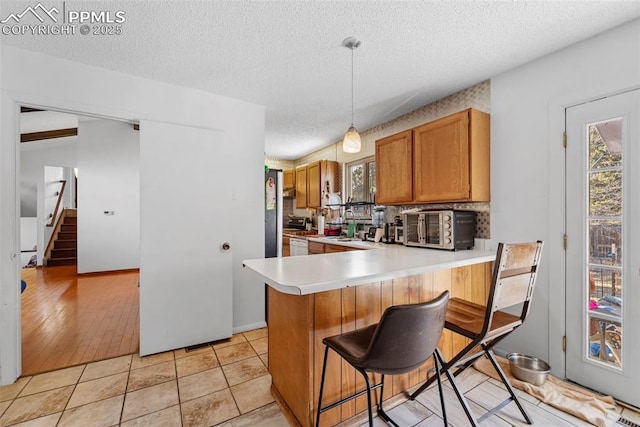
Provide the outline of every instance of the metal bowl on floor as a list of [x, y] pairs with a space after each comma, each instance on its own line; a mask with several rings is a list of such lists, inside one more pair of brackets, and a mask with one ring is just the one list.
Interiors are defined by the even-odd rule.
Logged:
[[506, 358], [509, 360], [510, 370], [513, 376], [518, 379], [537, 386], [543, 385], [546, 380], [551, 368], [546, 362], [539, 358], [518, 353], [509, 353]]

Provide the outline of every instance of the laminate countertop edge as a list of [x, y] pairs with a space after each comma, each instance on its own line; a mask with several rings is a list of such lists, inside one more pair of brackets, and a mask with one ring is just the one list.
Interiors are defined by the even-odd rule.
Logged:
[[379, 250], [367, 250], [288, 257], [243, 260], [243, 266], [251, 270], [265, 283], [280, 292], [293, 295], [305, 295], [425, 273], [495, 261], [495, 251], [477, 250], [447, 251], [419, 248], [413, 248], [397, 245]]

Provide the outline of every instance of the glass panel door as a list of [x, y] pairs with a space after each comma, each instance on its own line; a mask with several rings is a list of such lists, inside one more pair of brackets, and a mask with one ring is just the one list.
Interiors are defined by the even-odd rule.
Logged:
[[567, 145], [566, 156], [566, 232], [567, 236], [566, 263], [566, 375], [568, 379], [635, 405], [640, 406], [640, 395], [637, 391], [640, 383], [640, 368], [637, 360], [640, 349], [640, 239], [640, 167], [640, 91], [633, 91], [568, 108], [566, 112]]
[[589, 279], [588, 323], [589, 327], [584, 329], [587, 335], [584, 339], [586, 357], [618, 368], [622, 368], [622, 311], [623, 277], [622, 264], [623, 212], [622, 208], [623, 194], [623, 154], [621, 137], [622, 133], [623, 118], [614, 118], [603, 122], [587, 124], [585, 134], [588, 139], [588, 158], [589, 166], [585, 174], [588, 197], [585, 201], [587, 213], [586, 229], [588, 254], [585, 263]]

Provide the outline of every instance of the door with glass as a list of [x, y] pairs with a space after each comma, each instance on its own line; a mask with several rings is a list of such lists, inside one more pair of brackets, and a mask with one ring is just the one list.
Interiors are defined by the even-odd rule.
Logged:
[[637, 90], [568, 108], [566, 112], [567, 147], [566, 154], [566, 217], [567, 242], [566, 259], [566, 375], [568, 379], [640, 407], [638, 388], [640, 381], [640, 230], [640, 91]]

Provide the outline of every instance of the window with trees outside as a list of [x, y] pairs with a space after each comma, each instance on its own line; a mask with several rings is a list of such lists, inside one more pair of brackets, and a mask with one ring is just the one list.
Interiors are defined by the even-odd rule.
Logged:
[[[376, 189], [375, 182], [375, 157], [371, 157], [363, 159], [347, 164], [346, 171], [346, 191], [347, 201], [356, 202], [374, 202]], [[354, 207], [353, 210], [356, 215], [360, 214], [364, 215], [369, 213], [369, 208], [368, 206], [359, 208]]]

